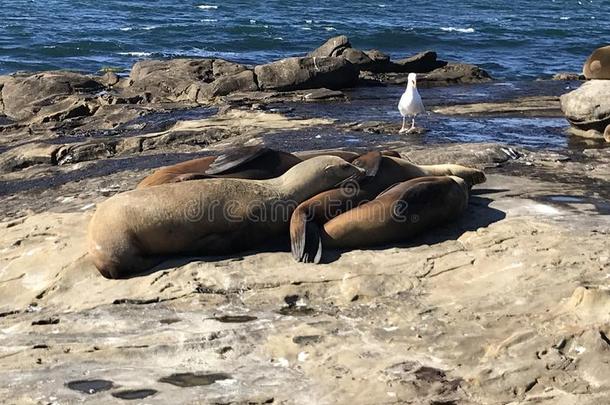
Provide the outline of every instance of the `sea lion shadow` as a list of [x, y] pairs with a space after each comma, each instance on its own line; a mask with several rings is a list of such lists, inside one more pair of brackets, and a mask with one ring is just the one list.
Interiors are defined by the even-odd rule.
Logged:
[[155, 273], [167, 271], [173, 271], [189, 264], [194, 263], [207, 263], [236, 262], [243, 261], [246, 257], [262, 253], [286, 252], [290, 252], [290, 240], [287, 238], [273, 238], [259, 247], [221, 255], [195, 255], [173, 256], [160, 258], [161, 262], [154, 267], [138, 273], [129, 275], [129, 278], [145, 277]]
[[[451, 240], [456, 240], [465, 233], [471, 231], [486, 227], [505, 218], [506, 214], [505, 212], [488, 206], [494, 199], [476, 196], [471, 196], [468, 207], [460, 219], [437, 227], [429, 231], [406, 242], [379, 246], [366, 249], [371, 250], [383, 250], [395, 247], [404, 248], [415, 247], [423, 245], [433, 245]], [[338, 260], [342, 254], [351, 250], [330, 250], [325, 250], [321, 263], [327, 264]], [[478, 190], [487, 193], [494, 193], [502, 190]]]

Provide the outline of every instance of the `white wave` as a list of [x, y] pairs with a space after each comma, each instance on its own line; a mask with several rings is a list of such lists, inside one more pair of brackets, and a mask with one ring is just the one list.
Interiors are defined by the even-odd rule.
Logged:
[[308, 24], [312, 24], [313, 22], [313, 20], [306, 20], [304, 21]]
[[152, 53], [146, 52], [119, 52], [119, 55], [127, 56], [142, 57], [147, 57], [152, 55]]
[[196, 7], [203, 10], [218, 9], [218, 6], [214, 5], [210, 5], [202, 4], [203, 5], [199, 5]]
[[562, 17], [564, 16], [560, 17], [560, 20], [569, 20], [572, 18], [570, 17]]
[[219, 20], [215, 19], [202, 19], [199, 21], [204, 22], [216, 22]]
[[328, 31], [336, 31], [336, 28], [332, 27], [325, 27], [325, 30]]
[[283, 41], [284, 40], [283, 37], [276, 37], [273, 39]]
[[249, 20], [250, 24], [256, 24], [257, 21], [255, 19], [251, 19]]
[[308, 27], [301, 27], [302, 30], [311, 31], [312, 29]]
[[131, 27], [123, 27], [119, 29], [122, 31], [130, 31], [134, 29]]
[[385, 4], [378, 4], [378, 7], [383, 8], [387, 7], [386, 6]]
[[456, 32], [467, 33], [471, 33], [475, 32], [475, 29], [473, 28], [467, 28], [449, 27], [441, 27], [441, 30], [447, 32]]

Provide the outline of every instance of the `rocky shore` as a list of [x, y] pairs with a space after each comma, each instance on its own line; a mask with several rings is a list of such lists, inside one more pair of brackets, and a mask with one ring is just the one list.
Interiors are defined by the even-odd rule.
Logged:
[[[576, 147], [532, 149], [506, 143], [429, 143], [422, 136], [398, 137], [399, 121], [369, 119], [357, 108], [377, 102], [351, 88], [380, 88], [404, 83], [408, 71], [418, 71], [423, 86], [490, 82], [490, 76], [476, 66], [439, 61], [433, 51], [393, 62], [381, 52], [354, 50], [346, 37], [335, 37], [306, 56], [250, 67], [217, 59], [143, 61], [136, 64], [128, 76], [95, 76], [64, 72], [23, 73], [0, 77], [0, 348], [0, 402], [20, 404], [115, 403], [139, 398], [135, 403], [301, 404], [306, 403], [526, 404], [601, 404], [609, 400], [610, 296], [607, 286], [610, 273], [610, 150], [597, 136]], [[296, 151], [338, 143], [355, 149], [392, 148], [417, 164], [456, 163], [485, 169], [489, 181], [475, 188], [465, 217], [404, 245], [339, 253], [320, 266], [295, 264], [286, 243], [232, 257], [206, 257], [169, 261], [160, 270], [146, 276], [120, 281], [103, 279], [86, 257], [85, 230], [96, 204], [118, 192], [129, 190], [157, 167], [258, 141]], [[427, 107], [444, 120], [459, 117], [521, 118], [539, 120], [562, 116], [569, 102], [554, 90], [550, 93], [464, 102], [436, 101]], [[584, 112], [568, 116], [571, 124], [602, 122], [606, 117], [600, 108], [593, 119]], [[575, 92], [598, 91], [602, 86], [590, 81]]]

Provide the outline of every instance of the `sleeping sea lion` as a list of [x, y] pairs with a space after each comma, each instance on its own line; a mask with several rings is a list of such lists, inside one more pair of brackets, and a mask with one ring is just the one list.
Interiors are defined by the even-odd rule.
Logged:
[[610, 79], [610, 46], [605, 46], [596, 49], [587, 59], [583, 67], [583, 74], [586, 79]]
[[458, 218], [467, 206], [469, 190], [467, 183], [461, 177], [451, 176], [421, 177], [397, 184], [379, 195], [374, 200], [344, 213], [325, 223], [321, 231], [323, 247], [348, 248], [360, 248], [404, 241], [431, 228]]
[[299, 203], [320, 192], [336, 186], [344, 181], [364, 176], [365, 171], [337, 157], [321, 156], [299, 163], [278, 178], [266, 180], [222, 179], [207, 179], [167, 184], [134, 190], [115, 195], [99, 205], [89, 225], [88, 234], [88, 250], [93, 262], [102, 275], [109, 278], [124, 278], [154, 267], [168, 255], [189, 254], [202, 255], [223, 254], [253, 247], [286, 231], [293, 210]]
[[[338, 156], [349, 162], [359, 157], [359, 153], [339, 150], [332, 150], [301, 152], [293, 154], [256, 145], [232, 149], [218, 156], [208, 156], [190, 160], [161, 168], [145, 178], [137, 185], [137, 189], [168, 183], [209, 178], [234, 178], [263, 180], [278, 177], [295, 165], [305, 160], [320, 156]], [[399, 153], [392, 151], [382, 151], [383, 155], [400, 157]]]
[[[486, 178], [482, 171], [458, 165], [447, 164], [441, 165], [417, 166], [405, 160], [386, 156], [379, 156], [379, 152], [370, 152], [352, 161], [355, 166], [367, 166], [367, 177], [362, 178], [359, 183], [352, 182], [344, 183], [341, 188], [337, 188], [325, 191], [303, 202], [293, 213], [290, 223], [291, 251], [295, 260], [305, 262], [318, 262], [321, 248], [319, 230], [323, 224], [340, 215], [364, 203], [374, 200], [381, 192], [398, 183], [417, 178], [426, 178], [432, 176], [456, 176], [462, 178], [468, 187], [485, 182]], [[370, 171], [376, 158], [380, 158], [376, 171]]]

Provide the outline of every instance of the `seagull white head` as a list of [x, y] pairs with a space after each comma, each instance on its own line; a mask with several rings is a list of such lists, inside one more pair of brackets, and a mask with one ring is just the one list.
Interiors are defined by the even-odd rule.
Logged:
[[409, 73], [408, 78], [408, 85], [410, 85], [414, 87], [417, 87], [417, 82], [416, 84], [417, 77], [416, 73]]

